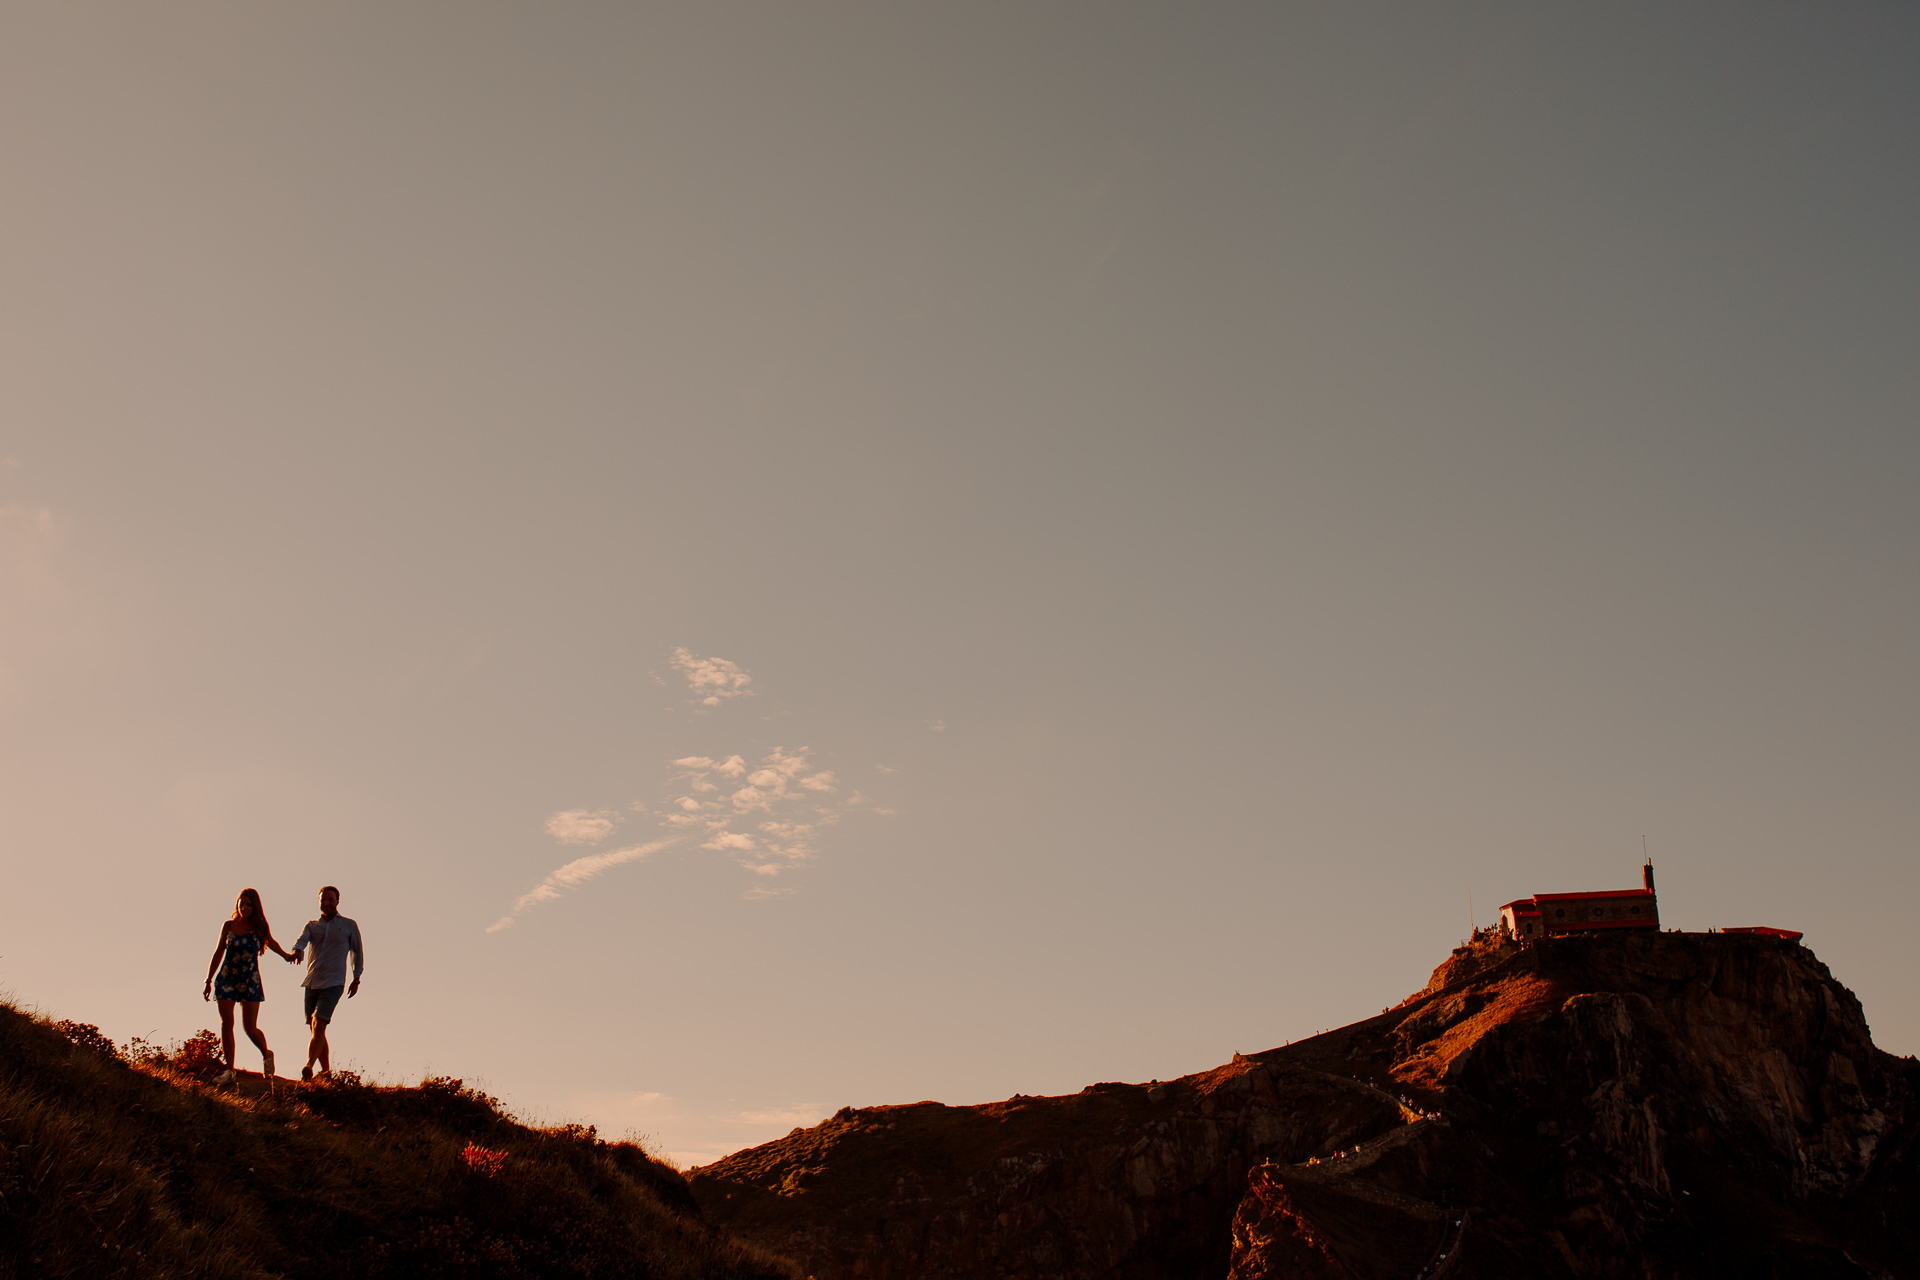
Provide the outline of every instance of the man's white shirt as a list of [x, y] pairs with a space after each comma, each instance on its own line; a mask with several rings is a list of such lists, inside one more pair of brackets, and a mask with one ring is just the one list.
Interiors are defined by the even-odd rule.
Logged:
[[353, 960], [353, 981], [359, 982], [364, 966], [364, 950], [357, 922], [336, 913], [331, 919], [318, 919], [308, 922], [292, 950], [297, 960], [311, 943], [312, 950], [307, 956], [307, 970], [301, 985], [312, 990], [346, 985], [346, 960], [350, 953]]

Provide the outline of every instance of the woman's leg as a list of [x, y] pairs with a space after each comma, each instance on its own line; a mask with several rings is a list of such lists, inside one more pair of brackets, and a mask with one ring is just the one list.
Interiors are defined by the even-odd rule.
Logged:
[[246, 1035], [264, 1055], [268, 1052], [268, 1045], [265, 1036], [259, 1029], [257, 1023], [260, 1001], [244, 1001], [242, 1005], [242, 1023]]
[[221, 1042], [225, 1065], [229, 1070], [233, 1069], [235, 1061], [235, 1047], [233, 1023], [234, 1004], [232, 1000], [222, 998], [217, 1001], [221, 1023]]

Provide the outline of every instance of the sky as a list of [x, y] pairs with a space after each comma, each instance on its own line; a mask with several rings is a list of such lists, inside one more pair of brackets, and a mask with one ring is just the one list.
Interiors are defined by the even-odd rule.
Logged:
[[[217, 1022], [199, 994], [221, 920], [250, 885], [289, 944], [330, 882], [367, 938], [367, 982], [334, 1022], [336, 1059], [381, 1080], [457, 1075], [539, 1123], [586, 1122], [696, 1165], [854, 1105], [1071, 1092], [1096, 1081], [1170, 1078], [1366, 1016], [1399, 1000], [1512, 897], [1636, 885], [1645, 847], [1669, 927], [1791, 926], [1859, 997], [1883, 1049], [1919, 1050], [1920, 814], [1920, 15], [1907, 5], [511, 5], [8, 4], [0, 69], [0, 989], [25, 1007], [165, 1042]], [[261, 1022], [285, 1071], [302, 1056], [297, 973], [270, 960]]]

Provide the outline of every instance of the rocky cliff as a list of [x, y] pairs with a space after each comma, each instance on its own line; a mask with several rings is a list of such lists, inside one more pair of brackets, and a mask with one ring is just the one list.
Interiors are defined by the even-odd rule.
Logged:
[[914, 1277], [1233, 1277], [1514, 1277], [1920, 1276], [1920, 1066], [1874, 1049], [1859, 1003], [1804, 946], [1759, 935], [1629, 934], [1557, 938], [1523, 947], [1491, 938], [1455, 952], [1422, 991], [1378, 1017], [1173, 1082], [1093, 1085], [1078, 1094], [957, 1108], [930, 1103], [845, 1110], [822, 1124], [693, 1172], [690, 1181], [710, 1221], [796, 1259], [818, 1279]]

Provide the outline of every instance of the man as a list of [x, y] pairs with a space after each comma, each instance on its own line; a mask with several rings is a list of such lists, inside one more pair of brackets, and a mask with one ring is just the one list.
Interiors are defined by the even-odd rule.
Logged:
[[[316, 1060], [322, 1075], [330, 1073], [330, 1053], [326, 1030], [343, 992], [350, 998], [357, 994], [364, 966], [363, 944], [356, 921], [338, 914], [339, 889], [329, 885], [319, 891], [320, 918], [307, 923], [288, 960], [298, 961], [311, 943], [306, 976], [303, 980], [305, 1014], [312, 1031], [306, 1064], [300, 1074], [304, 1082], [313, 1079]], [[346, 985], [346, 959], [350, 953], [353, 961], [352, 985]]]

